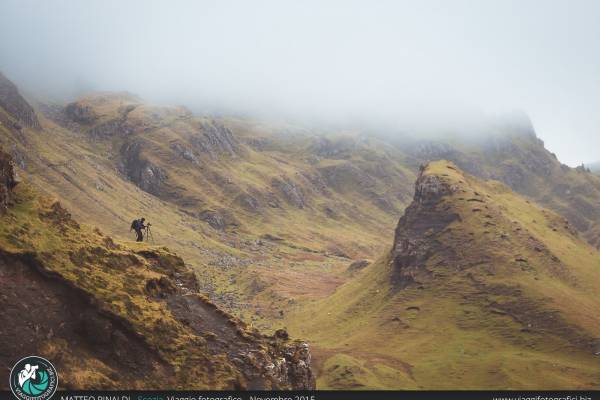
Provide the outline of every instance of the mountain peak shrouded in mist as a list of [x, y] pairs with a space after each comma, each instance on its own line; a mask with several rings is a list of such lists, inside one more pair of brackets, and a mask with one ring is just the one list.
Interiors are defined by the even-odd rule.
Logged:
[[130, 90], [151, 101], [163, 104], [183, 104], [200, 113], [229, 114], [291, 118], [322, 123], [353, 120], [388, 125], [415, 118], [429, 122], [451, 120], [465, 108], [495, 113], [514, 108], [525, 110], [531, 117], [540, 136], [569, 166], [600, 158], [597, 113], [600, 103], [600, 89], [596, 74], [600, 67], [597, 38], [600, 29], [595, 19], [600, 7], [596, 2], [485, 2], [474, 4], [467, 1], [380, 2], [376, 8], [366, 1], [292, 2], [262, 1], [253, 4], [201, 1], [164, 2], [112, 1], [37, 3], [9, 0], [0, 5], [4, 21], [0, 26], [0, 67], [28, 93], [71, 100], [90, 90]]

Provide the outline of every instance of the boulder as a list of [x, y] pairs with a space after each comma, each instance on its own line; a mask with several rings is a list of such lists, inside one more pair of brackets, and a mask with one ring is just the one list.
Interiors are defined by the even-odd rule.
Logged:
[[285, 177], [279, 178], [273, 178], [271, 183], [273, 188], [280, 192], [282, 196], [286, 199], [286, 201], [296, 207], [301, 209], [305, 207], [305, 197], [303, 192], [301, 188], [289, 179]]
[[203, 210], [198, 214], [198, 218], [206, 222], [214, 229], [219, 230], [223, 230], [228, 227], [236, 227], [240, 226], [240, 223], [230, 211], [225, 209], [219, 209], [215, 210]]
[[359, 260], [352, 262], [349, 266], [346, 272], [353, 273], [357, 272], [367, 267], [371, 263], [367, 260]]
[[183, 144], [179, 143], [174, 143], [169, 147], [179, 155], [179, 156], [185, 160], [189, 161], [195, 165], [200, 165], [200, 162], [193, 149], [188, 147]]
[[224, 155], [235, 156], [239, 154], [241, 150], [240, 144], [234, 136], [231, 130], [220, 123], [214, 121], [203, 121], [199, 123], [200, 134], [193, 136], [191, 142], [194, 148], [200, 152], [208, 154], [211, 158], [216, 159], [220, 155]]

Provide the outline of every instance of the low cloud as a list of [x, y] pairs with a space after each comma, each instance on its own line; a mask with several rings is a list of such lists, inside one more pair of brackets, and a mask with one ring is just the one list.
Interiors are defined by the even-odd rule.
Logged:
[[600, 158], [600, 74], [600, 27], [597, 23], [600, 3], [593, 1], [377, 1], [158, 1], [35, 1], [5, 0], [0, 4], [0, 69], [30, 93], [66, 100], [90, 90], [128, 90], [157, 103], [184, 104], [198, 112], [236, 113], [304, 119], [311, 121], [360, 121], [391, 126], [405, 120], [440, 124], [473, 115], [520, 109], [530, 114], [538, 133], [563, 161], [573, 164]]

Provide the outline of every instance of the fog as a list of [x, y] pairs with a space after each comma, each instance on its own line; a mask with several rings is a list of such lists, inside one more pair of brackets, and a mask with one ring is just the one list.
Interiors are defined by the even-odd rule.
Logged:
[[465, 115], [497, 114], [510, 110], [524, 110], [531, 118], [539, 135], [563, 162], [573, 165], [600, 158], [600, 1], [350, 1], [346, 0], [312, 1], [48, 1], [2, 0], [0, 7], [0, 70], [30, 94], [64, 100], [92, 90], [127, 90], [153, 102], [186, 105], [197, 112], [249, 114], [315, 121], [358, 121], [392, 126], [405, 119], [419, 119], [428, 123], [460, 120]]

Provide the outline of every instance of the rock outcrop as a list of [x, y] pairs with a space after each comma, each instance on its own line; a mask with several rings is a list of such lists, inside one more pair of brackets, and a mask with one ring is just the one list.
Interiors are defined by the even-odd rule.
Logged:
[[104, 139], [119, 135], [120, 136], [125, 136], [129, 135], [133, 133], [133, 128], [128, 125], [126, 121], [125, 117], [122, 117], [104, 122], [97, 125], [90, 129], [87, 133], [92, 137]]
[[124, 144], [121, 149], [122, 162], [120, 164], [120, 171], [125, 175], [141, 189], [149, 193], [156, 195], [160, 195], [164, 184], [167, 178], [166, 173], [159, 167], [153, 164], [142, 156], [142, 144], [136, 141]]
[[284, 385], [301, 390], [306, 390], [315, 389], [315, 377], [312, 371], [311, 364], [311, 355], [308, 344], [304, 342], [297, 342], [285, 346], [281, 353], [283, 357], [268, 365], [267, 369], [276, 380]]
[[419, 282], [420, 277], [427, 275], [426, 262], [434, 254], [446, 253], [449, 249], [443, 249], [434, 237], [451, 223], [459, 218], [457, 214], [447, 211], [441, 203], [442, 198], [453, 193], [458, 189], [454, 184], [450, 183], [441, 176], [434, 174], [429, 174], [426, 167], [421, 167], [421, 172], [415, 184], [415, 192], [413, 201], [400, 219], [395, 232], [394, 244], [392, 251], [393, 267], [391, 279], [395, 287], [402, 288]]
[[312, 140], [310, 147], [311, 152], [322, 158], [339, 159], [349, 158], [353, 152], [357, 149], [358, 145], [354, 139], [349, 137], [343, 138], [338, 138], [333, 140], [323, 136], [315, 136]]
[[364, 269], [365, 268], [371, 264], [368, 260], [358, 260], [353, 262], [352, 262], [347, 269], [347, 273], [353, 274]]
[[225, 209], [211, 210], [207, 209], [202, 211], [198, 214], [198, 218], [203, 221], [207, 222], [213, 229], [219, 230], [223, 230], [228, 227], [236, 227], [240, 225], [240, 224], [232, 214], [229, 210]]
[[280, 192], [280, 194], [284, 197], [286, 201], [293, 205], [295, 207], [301, 209], [305, 207], [305, 197], [302, 189], [291, 180], [283, 176], [279, 178], [273, 178], [271, 183], [273, 188]]
[[12, 159], [10, 155], [6, 153], [0, 147], [0, 213], [5, 212], [11, 200], [11, 193], [13, 189], [17, 184]]
[[97, 115], [93, 109], [90, 105], [82, 104], [78, 102], [74, 102], [67, 105], [64, 110], [64, 113], [66, 117], [75, 122], [83, 124], [89, 124], [93, 122], [97, 119]]
[[181, 143], [174, 143], [169, 147], [175, 152], [182, 158], [190, 162], [195, 165], [200, 165], [200, 161], [194, 151], [194, 150]]
[[40, 123], [34, 110], [31, 106], [20, 94], [16, 86], [1, 73], [0, 74], [0, 107], [4, 109], [10, 115], [21, 123], [28, 127], [39, 129], [40, 127]]
[[231, 156], [235, 156], [239, 154], [241, 148], [237, 140], [233, 135], [230, 129], [218, 122], [214, 121], [201, 121], [198, 126], [201, 132], [202, 133], [192, 137], [191, 142], [192, 144], [199, 152], [207, 154], [213, 159], [217, 158], [220, 155], [225, 154]]

